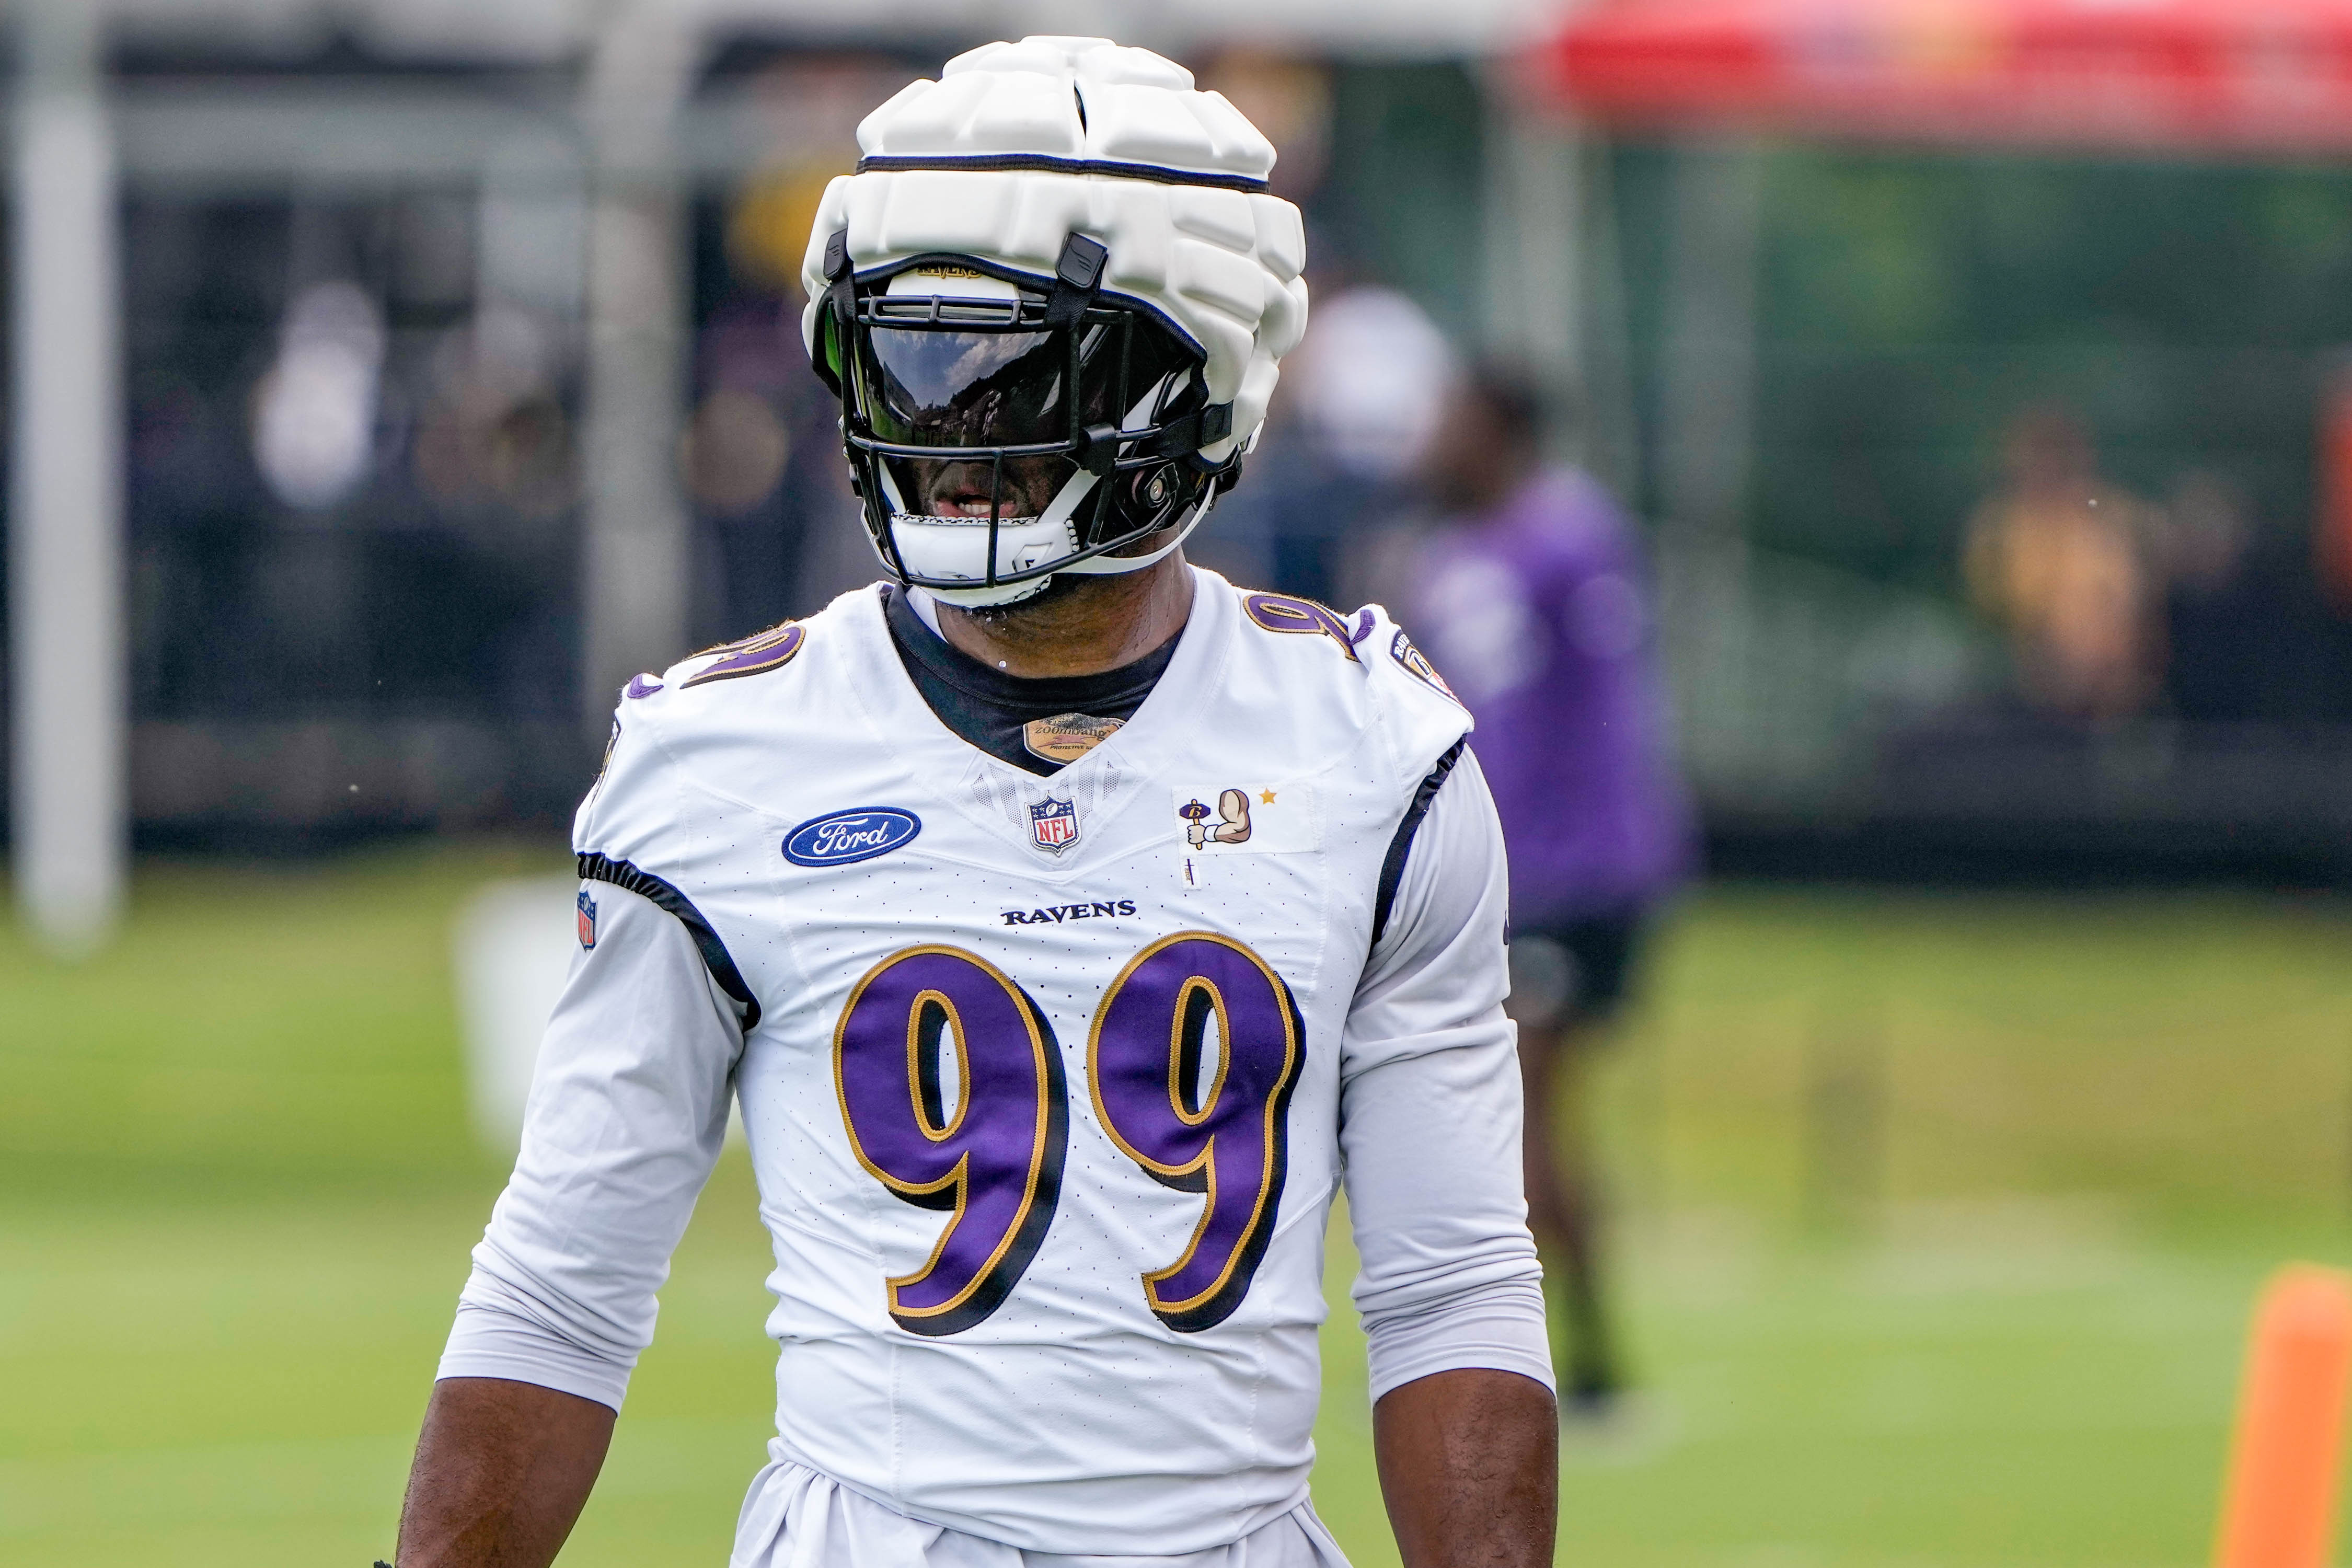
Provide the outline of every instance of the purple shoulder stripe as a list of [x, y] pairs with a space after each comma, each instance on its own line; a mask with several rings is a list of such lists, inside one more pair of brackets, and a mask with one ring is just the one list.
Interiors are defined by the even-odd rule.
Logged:
[[1267, 593], [1253, 593], [1244, 598], [1244, 609], [1250, 619], [1260, 627], [1272, 632], [1309, 634], [1328, 637], [1351, 661], [1360, 662], [1356, 652], [1357, 638], [1349, 624], [1322, 604], [1307, 599]]
[[782, 667], [796, 656], [805, 642], [806, 631], [804, 625], [793, 621], [709, 651], [726, 656], [682, 683], [681, 690], [708, 682], [758, 674]]

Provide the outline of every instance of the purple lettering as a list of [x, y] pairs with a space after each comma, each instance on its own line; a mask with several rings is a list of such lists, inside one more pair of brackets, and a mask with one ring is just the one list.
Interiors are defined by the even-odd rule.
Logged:
[[1058, 1201], [1068, 1121], [1060, 1054], [1041, 1011], [1006, 975], [983, 961], [951, 947], [915, 947], [885, 960], [859, 980], [835, 1034], [836, 1090], [854, 1153], [865, 1169], [907, 1203], [950, 1215], [929, 1260], [912, 1273], [887, 1280], [887, 1306], [895, 1323], [912, 1333], [952, 1335], [988, 1318], [1014, 1287], [1044, 1240]]
[[[1011, 978], [981, 958], [950, 946], [920, 945], [875, 965], [856, 985], [834, 1035], [835, 1080], [851, 1150], [863, 1168], [904, 1202], [946, 1215], [926, 1262], [883, 1283], [891, 1320], [913, 1334], [950, 1335], [986, 1321], [1013, 1289], [1045, 1239], [1058, 1202], [1069, 1128], [1061, 1052], [1042, 1010]], [[1228, 1320], [1244, 1299], [1276, 1225], [1286, 1173], [1287, 1108], [1308, 1053], [1298, 1012], [1285, 982], [1252, 950], [1229, 939], [1192, 931], [1154, 942], [1124, 966], [1096, 1009], [1086, 1057], [1096, 1114], [1118, 1148], [1163, 1185], [1201, 1197], [1203, 1211], [1181, 1257], [1140, 1277], [1149, 1309], [1176, 1332], [1199, 1332]], [[1092, 904], [1061, 908], [1091, 915]]]
[[1308, 599], [1269, 594], [1253, 594], [1244, 600], [1245, 611], [1253, 622], [1264, 629], [1274, 632], [1328, 636], [1351, 661], [1359, 661], [1355, 646], [1357, 638], [1349, 626], [1328, 607]]
[[681, 689], [708, 682], [755, 675], [782, 667], [796, 657], [806, 638], [806, 628], [798, 622], [785, 624], [705, 652], [725, 655], [684, 682]]
[[1273, 1232], [1286, 1172], [1286, 1111], [1307, 1053], [1300, 1019], [1286, 984], [1255, 952], [1229, 939], [1196, 932], [1162, 939], [1130, 963], [1098, 1008], [1089, 1045], [1088, 1071], [1099, 1121], [1123, 1152], [1164, 1185], [1204, 1195], [1204, 1213], [1183, 1255], [1143, 1277], [1148, 1304], [1160, 1320], [1181, 1333], [1206, 1330], [1226, 1320], [1244, 1300]]

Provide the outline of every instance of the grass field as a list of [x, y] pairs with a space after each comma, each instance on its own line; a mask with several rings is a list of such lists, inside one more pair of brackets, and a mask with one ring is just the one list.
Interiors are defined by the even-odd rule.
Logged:
[[[1619, 1191], [1628, 1331], [1643, 1394], [1619, 1428], [1571, 1441], [1564, 1475], [1563, 1563], [1762, 1567], [2191, 1564], [2204, 1558], [2244, 1315], [2261, 1276], [2284, 1257], [2352, 1254], [2352, 913], [2329, 903], [2145, 894], [2069, 900], [1724, 889], [1693, 901], [1661, 950], [1649, 1005], [1607, 1063], [1595, 1098]], [[560, 852], [473, 846], [297, 870], [152, 865], [125, 941], [90, 965], [54, 967], [0, 932], [0, 1562], [17, 1568], [362, 1563], [389, 1549], [405, 1459], [455, 1291], [500, 1173], [468, 1146], [446, 970], [449, 914], [482, 879], [560, 869]], [[688, 1235], [606, 1474], [565, 1563], [718, 1563], [772, 1401], [760, 1236], [745, 1169], [730, 1155]], [[1394, 1562], [1371, 1482], [1360, 1341], [1343, 1306], [1347, 1249], [1336, 1246], [1318, 1503], [1360, 1565]]]

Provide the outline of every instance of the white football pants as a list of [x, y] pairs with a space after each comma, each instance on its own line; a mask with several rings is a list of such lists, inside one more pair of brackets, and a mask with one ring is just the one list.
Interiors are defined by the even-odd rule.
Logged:
[[1349, 1568], [1346, 1559], [1307, 1501], [1228, 1545], [1180, 1555], [1066, 1555], [1032, 1552], [908, 1518], [811, 1468], [782, 1461], [769, 1465], [751, 1483], [728, 1568]]

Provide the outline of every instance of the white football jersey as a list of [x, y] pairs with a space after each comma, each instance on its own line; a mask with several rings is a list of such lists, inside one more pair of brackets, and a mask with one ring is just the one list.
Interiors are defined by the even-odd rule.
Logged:
[[1433, 771], [1458, 754], [1469, 720], [1386, 616], [1244, 592], [1197, 571], [1195, 606], [1160, 682], [1129, 722], [1050, 778], [1009, 766], [947, 730], [905, 675], [874, 589], [846, 595], [813, 618], [631, 683], [606, 768], [576, 824], [583, 876], [646, 894], [685, 921], [745, 1026], [735, 1085], [775, 1257], [779, 1459], [810, 1468], [912, 1516], [1038, 1552], [1195, 1551], [1236, 1539], [1304, 1498], [1318, 1390], [1323, 1236], [1339, 1168], [1339, 1106], [1350, 1011], [1398, 869], [1391, 845]]

